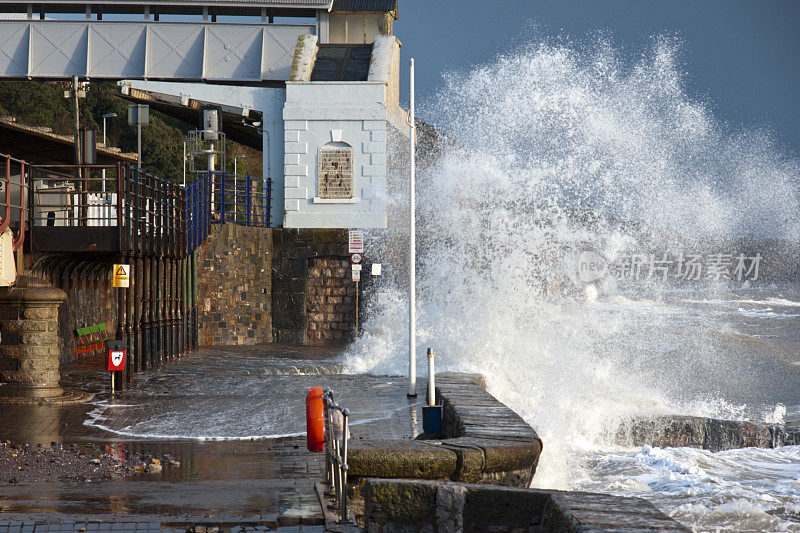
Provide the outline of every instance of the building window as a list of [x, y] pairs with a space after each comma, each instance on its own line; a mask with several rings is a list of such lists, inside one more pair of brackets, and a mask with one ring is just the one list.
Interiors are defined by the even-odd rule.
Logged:
[[353, 149], [345, 143], [330, 143], [320, 148], [318, 152], [318, 196], [322, 199], [348, 199], [353, 198], [354, 183], [353, 172]]

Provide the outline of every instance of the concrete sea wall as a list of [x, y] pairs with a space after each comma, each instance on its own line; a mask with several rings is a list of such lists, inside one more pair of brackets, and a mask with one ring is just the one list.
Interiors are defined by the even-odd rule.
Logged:
[[357, 522], [370, 533], [500, 532], [562, 532], [607, 531], [644, 532], [648, 531], [683, 532], [690, 531], [643, 499], [592, 493], [534, 490], [527, 488], [533, 479], [543, 444], [534, 430], [520, 417], [486, 391], [482, 376], [472, 374], [442, 373], [437, 376], [437, 398], [443, 409], [443, 435], [437, 439], [414, 440], [352, 441], [348, 461], [351, 480], [350, 488]]
[[369, 479], [363, 489], [365, 504], [364, 522], [368, 533], [455, 532], [528, 532], [532, 533], [569, 532], [597, 532], [608, 531], [632, 533], [653, 531], [668, 532], [689, 532], [687, 528], [667, 516], [643, 499], [591, 493], [536, 490], [495, 486], [427, 481]]
[[483, 377], [471, 374], [444, 373], [437, 375], [437, 395], [443, 407], [443, 422], [444, 438], [436, 440], [385, 440], [379, 441], [357, 440], [351, 444], [349, 459], [349, 475], [354, 478], [363, 477], [399, 478], [458, 481], [476, 483], [489, 483], [522, 487], [528, 486], [532, 480], [542, 448], [542, 443], [535, 431], [516, 414], [485, 391]]

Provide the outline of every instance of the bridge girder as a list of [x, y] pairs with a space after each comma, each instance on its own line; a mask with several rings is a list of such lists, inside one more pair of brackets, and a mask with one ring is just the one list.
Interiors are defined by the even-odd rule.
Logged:
[[295, 45], [300, 35], [316, 33], [316, 25], [301, 25], [225, 23], [204, 23], [133, 21], [0, 20], [0, 79], [67, 79], [75, 76], [94, 79], [131, 79], [185, 81], [224, 81], [228, 83], [260, 83], [266, 81], [284, 81], [288, 79]]

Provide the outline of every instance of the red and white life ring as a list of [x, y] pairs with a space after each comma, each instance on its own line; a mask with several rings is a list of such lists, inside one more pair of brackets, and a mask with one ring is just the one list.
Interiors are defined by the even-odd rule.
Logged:
[[316, 452], [320, 452], [324, 450], [324, 412], [323, 387], [310, 387], [307, 394], [306, 403], [307, 439], [307, 447], [309, 451]]

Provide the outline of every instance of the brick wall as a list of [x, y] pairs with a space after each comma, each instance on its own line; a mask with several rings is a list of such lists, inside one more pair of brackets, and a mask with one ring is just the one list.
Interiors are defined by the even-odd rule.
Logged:
[[354, 317], [354, 308], [345, 309], [344, 297], [354, 297], [354, 293], [342, 294], [349, 276], [348, 231], [337, 229], [275, 229], [273, 235], [274, 248], [272, 288], [273, 336], [274, 341], [296, 344], [336, 344], [351, 339], [353, 325], [345, 315]]
[[356, 287], [351, 278], [350, 262], [347, 258], [327, 257], [317, 257], [309, 260], [306, 289], [307, 332], [306, 337], [308, 344], [327, 344], [351, 341], [355, 325], [355, 303]]
[[272, 342], [271, 284], [272, 229], [223, 224], [213, 226], [208, 241], [197, 250], [198, 330], [200, 345], [251, 344]]

